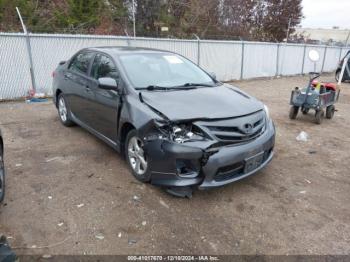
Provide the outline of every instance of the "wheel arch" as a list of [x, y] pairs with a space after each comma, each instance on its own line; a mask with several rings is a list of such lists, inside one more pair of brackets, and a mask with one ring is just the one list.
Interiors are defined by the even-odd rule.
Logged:
[[55, 104], [58, 109], [58, 99], [59, 95], [63, 92], [62, 91], [61, 89], [57, 89], [55, 95]]
[[4, 145], [2, 137], [0, 135], [0, 152], [2, 152], [3, 154], [4, 150]]
[[134, 125], [129, 122], [124, 122], [120, 130], [120, 136], [119, 134], [120, 142], [120, 148], [123, 155], [124, 153], [125, 145], [127, 136], [129, 132], [136, 129]]

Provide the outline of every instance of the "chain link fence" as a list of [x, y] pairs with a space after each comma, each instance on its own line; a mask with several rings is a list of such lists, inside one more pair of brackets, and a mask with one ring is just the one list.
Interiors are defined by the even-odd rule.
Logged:
[[[69, 59], [74, 53], [83, 48], [97, 46], [122, 46], [145, 47], [172, 51], [183, 55], [199, 65], [208, 72], [214, 72], [219, 80], [224, 81], [262, 77], [287, 76], [307, 73], [314, 70], [314, 64], [308, 60], [308, 52], [312, 49], [316, 49], [320, 54], [320, 60], [316, 65], [316, 70], [320, 72], [330, 72], [335, 70], [339, 61], [346, 53], [348, 49], [339, 47], [319, 46], [293, 44], [233, 41], [190, 40], [170, 39], [142, 38], [84, 35], [29, 34], [33, 63], [33, 69], [38, 91], [51, 95], [52, 73], [60, 61]], [[31, 88], [30, 68], [24, 33], [0, 33], [0, 100], [20, 98], [26, 96]]]

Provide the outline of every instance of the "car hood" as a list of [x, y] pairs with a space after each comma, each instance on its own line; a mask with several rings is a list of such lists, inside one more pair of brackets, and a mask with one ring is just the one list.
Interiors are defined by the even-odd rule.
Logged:
[[237, 88], [230, 85], [225, 84], [220, 86], [207, 88], [206, 87], [194, 89], [174, 91], [150, 91], [142, 92], [142, 98], [144, 103], [145, 103], [154, 110], [157, 111], [172, 121], [176, 121], [196, 119], [215, 119], [237, 117], [253, 113], [263, 109], [263, 104], [254, 98]]

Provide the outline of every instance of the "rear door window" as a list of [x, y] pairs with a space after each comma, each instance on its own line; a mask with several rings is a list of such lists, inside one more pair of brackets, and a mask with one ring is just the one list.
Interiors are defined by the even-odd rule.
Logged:
[[93, 58], [94, 54], [95, 53], [89, 52], [84, 52], [80, 53], [74, 57], [69, 67], [69, 69], [75, 72], [86, 74], [88, 73], [89, 66], [92, 58]]

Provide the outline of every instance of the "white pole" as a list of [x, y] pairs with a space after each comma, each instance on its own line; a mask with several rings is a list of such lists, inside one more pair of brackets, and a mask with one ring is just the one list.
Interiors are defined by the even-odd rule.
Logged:
[[135, 10], [135, 0], [132, 0], [132, 6], [133, 22], [133, 27], [134, 39], [136, 36], [136, 25]]
[[348, 43], [350, 35], [350, 30], [349, 32], [346, 40], [345, 47], [349, 46], [348, 45]]
[[32, 89], [33, 87], [34, 92], [36, 92], [36, 83], [35, 79], [33, 62], [31, 50], [31, 46], [28, 32], [26, 27], [23, 21], [22, 17], [18, 8], [17, 6], [16, 9], [16, 10], [20, 19], [21, 24], [26, 38], [26, 42], [28, 55], [30, 68], [30, 72], [32, 84]]
[[344, 73], [348, 66], [347, 66], [348, 64], [349, 56], [346, 56], [343, 62], [342, 70], [341, 71], [338, 82], [338, 85], [341, 85]]
[[[285, 53], [287, 49], [287, 46], [290, 33], [291, 25], [291, 18], [289, 18], [288, 23], [288, 27], [287, 31], [286, 40], [284, 44], [283, 52], [282, 53], [281, 64], [281, 68], [279, 70], [281, 73], [282, 76], [283, 72], [285, 56]], [[276, 47], [279, 49], [279, 47], [279, 46]], [[280, 50], [278, 50], [279, 53]], [[276, 62], [278, 63], [278, 61]], [[276, 65], [278, 66], [278, 64]], [[278, 55], [279, 57], [279, 54]], [[278, 77], [278, 74], [277, 75]]]

